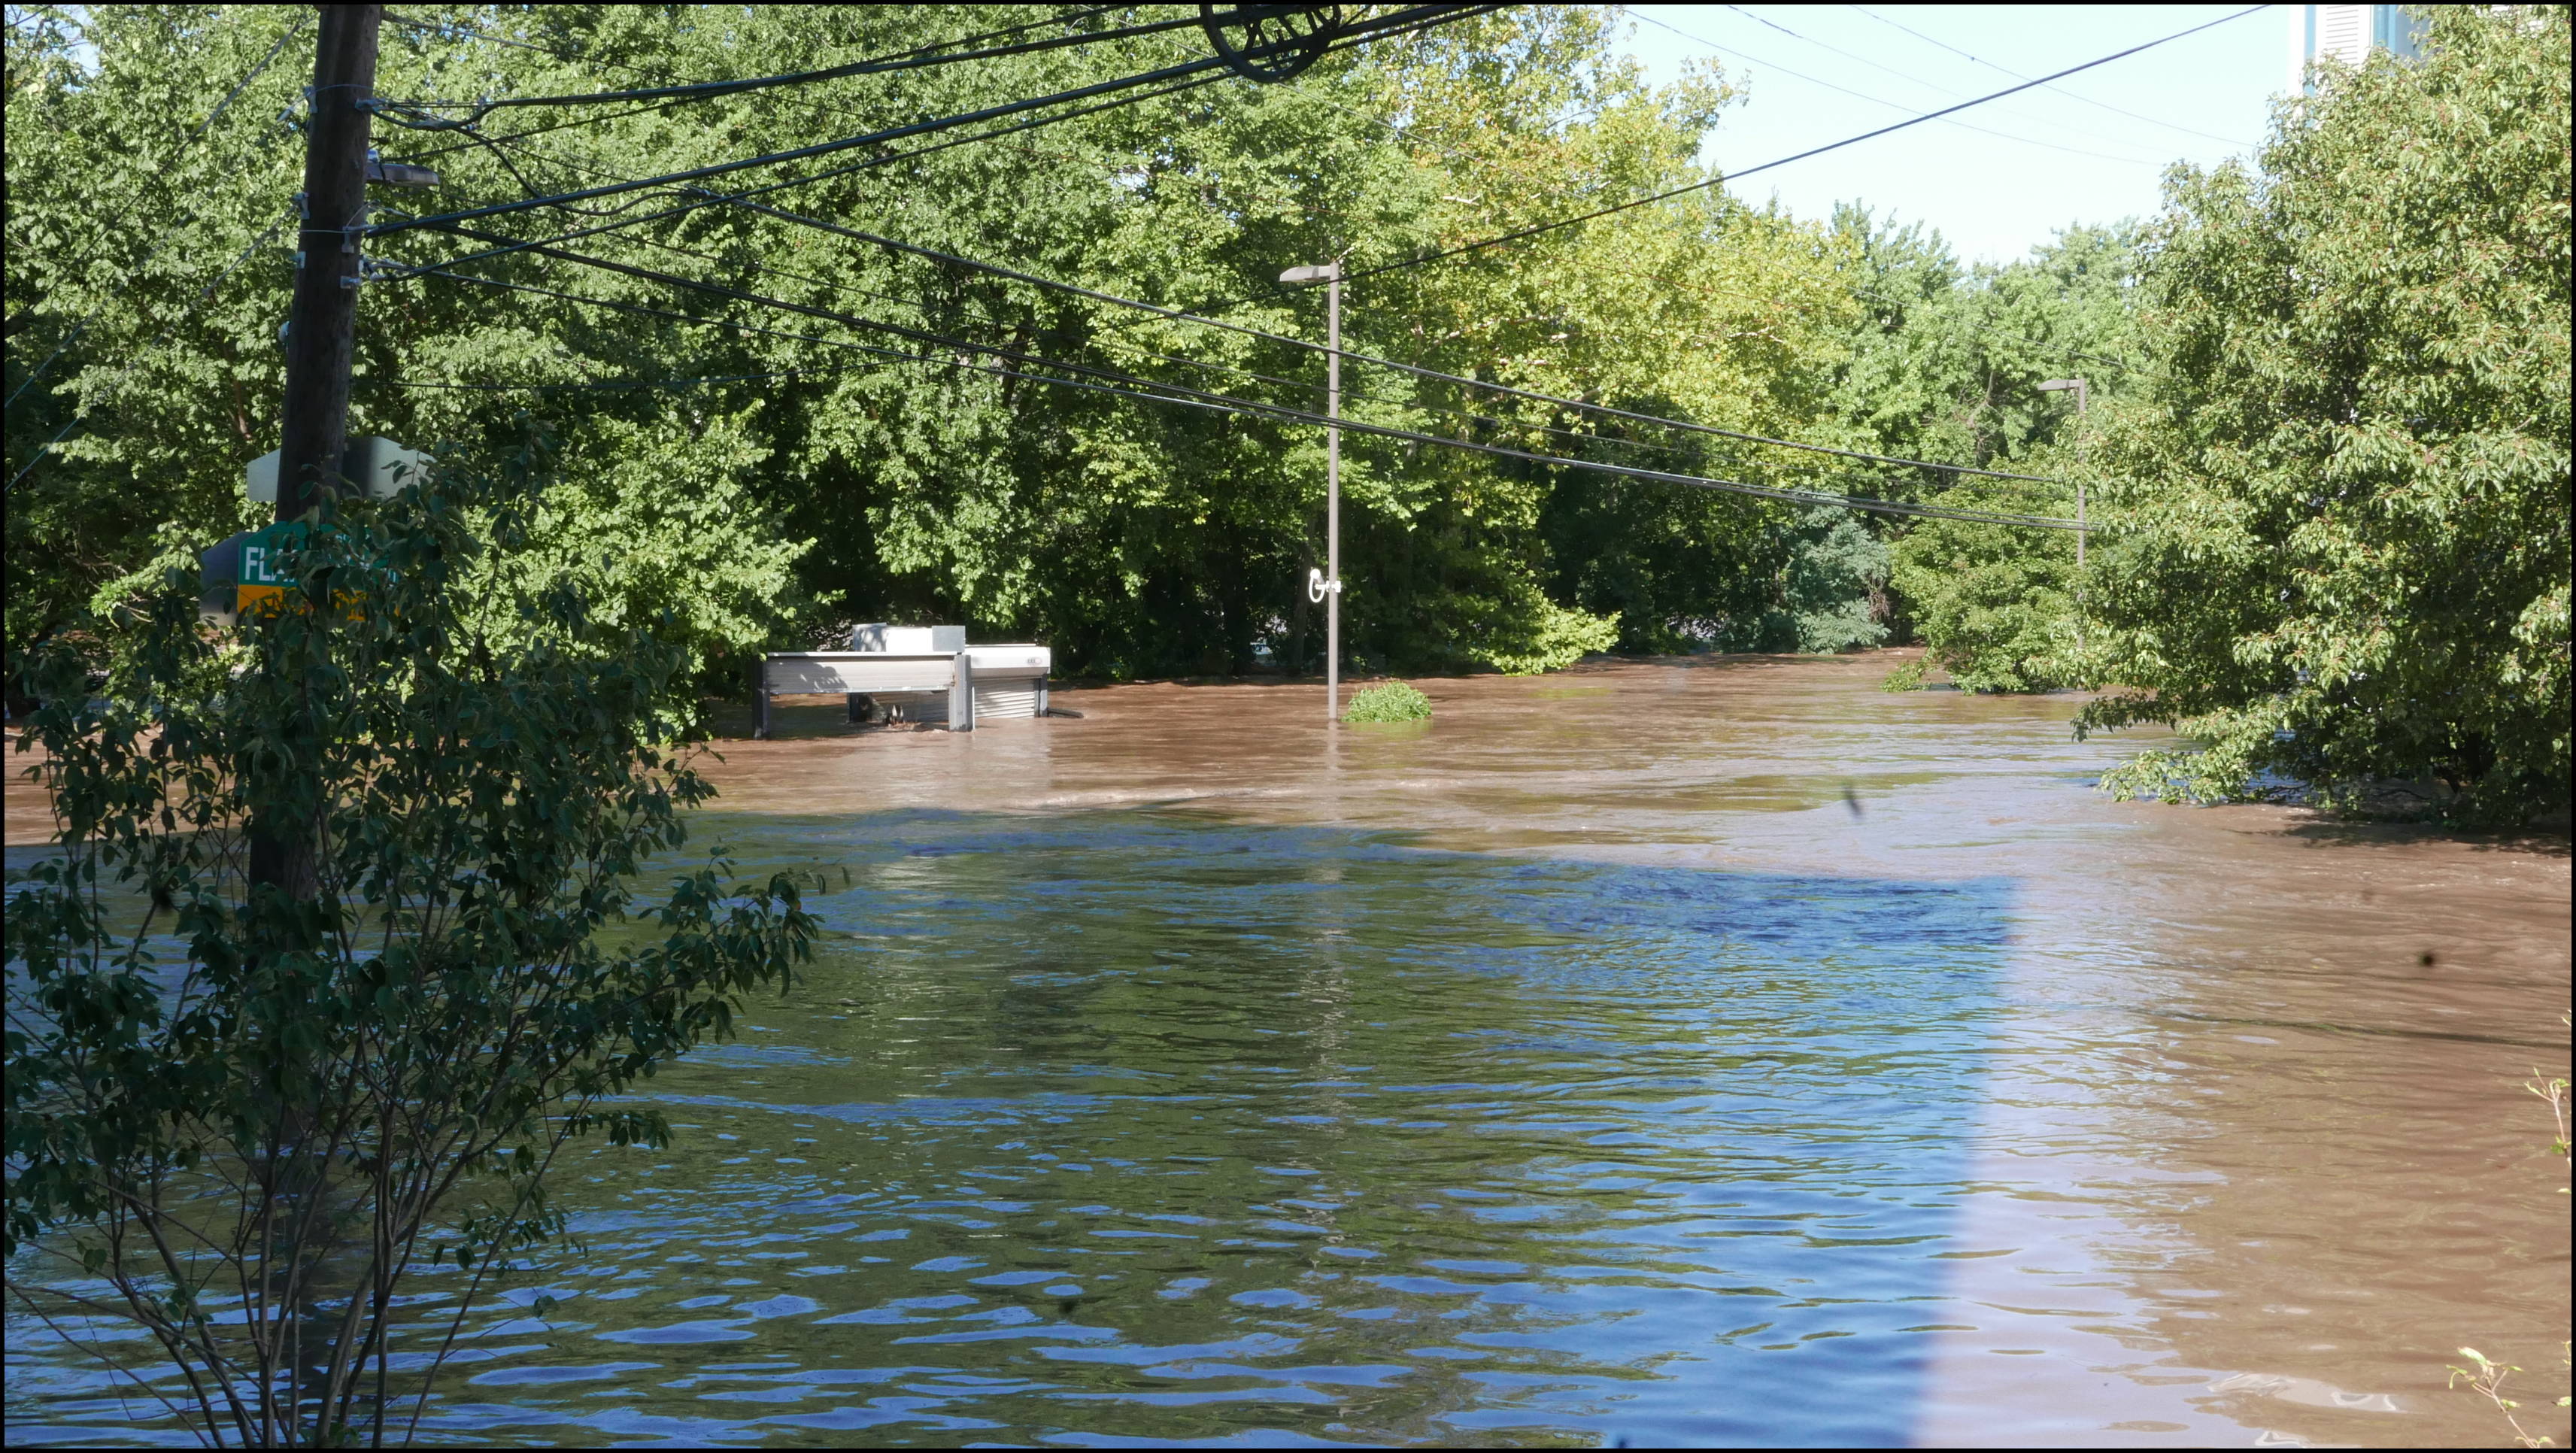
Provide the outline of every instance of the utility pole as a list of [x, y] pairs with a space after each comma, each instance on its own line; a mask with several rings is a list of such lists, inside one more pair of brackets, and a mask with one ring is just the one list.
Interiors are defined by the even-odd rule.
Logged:
[[[275, 519], [282, 524], [316, 514], [326, 516], [338, 487], [354, 353], [354, 327], [367, 203], [368, 148], [383, 5], [321, 5], [315, 67], [308, 111], [308, 146], [295, 256], [296, 268], [286, 336], [286, 371]], [[315, 823], [253, 822], [250, 833], [248, 875], [251, 885], [270, 884], [301, 900], [316, 892]]]
[[297, 267], [289, 313], [276, 520], [283, 523], [329, 505], [344, 449], [363, 234], [366, 223], [368, 151], [382, 4], [322, 5], [308, 117], [308, 144], [296, 255]]
[[1339, 721], [1339, 597], [1343, 586], [1339, 569], [1338, 488], [1339, 423], [1339, 292], [1341, 277], [1338, 263], [1294, 267], [1280, 274], [1282, 283], [1309, 283], [1320, 280], [1327, 283], [1328, 380], [1327, 437], [1327, 560], [1324, 573], [1310, 581], [1310, 598], [1320, 599], [1327, 609], [1326, 702], [1328, 723]]

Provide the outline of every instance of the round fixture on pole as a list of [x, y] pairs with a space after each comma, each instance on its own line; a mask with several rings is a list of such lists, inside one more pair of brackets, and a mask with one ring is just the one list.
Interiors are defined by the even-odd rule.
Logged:
[[1202, 2], [1201, 26], [1215, 51], [1235, 74], [1260, 84], [1290, 80], [1318, 60], [1344, 25], [1340, 5], [1250, 4], [1223, 8]]

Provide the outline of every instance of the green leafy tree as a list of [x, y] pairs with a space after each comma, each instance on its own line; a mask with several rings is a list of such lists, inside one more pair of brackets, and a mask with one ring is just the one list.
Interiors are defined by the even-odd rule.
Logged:
[[[18, 1309], [100, 1356], [216, 1445], [341, 1446], [362, 1437], [407, 1441], [460, 1325], [512, 1264], [564, 1229], [546, 1194], [548, 1168], [576, 1135], [658, 1145], [668, 1133], [657, 1114], [616, 1104], [623, 1090], [699, 1042], [726, 1034], [742, 996], [786, 981], [816, 932], [788, 878], [728, 887], [719, 862], [675, 878], [657, 901], [637, 893], [649, 859], [682, 847], [684, 812], [710, 795], [683, 751], [686, 652], [639, 623], [612, 621], [559, 575], [492, 610], [468, 583], [519, 578], [489, 565], [547, 522], [554, 493], [519, 480], [417, 486], [381, 508], [354, 502], [285, 556], [301, 585], [288, 610], [220, 635], [200, 628], [194, 572], [173, 571], [126, 608], [53, 634], [11, 663], [37, 709], [19, 741], [57, 812], [59, 850], [34, 865], [7, 905], [8, 1290]], [[294, 824], [309, 843], [307, 892], [244, 882], [253, 823]], [[120, 1339], [139, 1326], [168, 1363], [140, 1364]], [[445, 1299], [405, 1290], [445, 1267]]]
[[[1321, 298], [1275, 284], [1292, 262], [1388, 263], [1620, 195], [1705, 178], [1693, 157], [1730, 95], [1713, 70], [1657, 89], [1618, 54], [1607, 8], [1534, 6], [1330, 55], [1290, 86], [1223, 81], [988, 140], [925, 137], [767, 197], [838, 232], [739, 207], [707, 207], [365, 289], [352, 429], [476, 455], [513, 447], [539, 426], [572, 462], [528, 568], [574, 570], [609, 614], [671, 620], [701, 682], [741, 651], [805, 643], [833, 618], [929, 616], [1050, 642], [1069, 669], [1116, 674], [1243, 669], [1256, 652], [1309, 667], [1322, 635], [1302, 583], [1322, 551], [1324, 468], [1319, 429], [1106, 397], [995, 370], [1059, 375], [1016, 354], [1315, 409], [1322, 360], [1290, 345], [1153, 317], [889, 249], [873, 233], [1320, 342]], [[33, 641], [246, 523], [240, 467], [275, 444], [288, 259], [281, 233], [302, 139], [293, 127], [311, 36], [297, 38], [193, 141], [190, 134], [296, 22], [276, 7], [30, 7], [10, 36], [11, 389], [10, 640]], [[1852, 309], [1819, 233], [1706, 194], [1349, 288], [1349, 346], [1474, 376], [1784, 436], [1830, 422], [1831, 374]], [[1347, 646], [1388, 663], [1545, 669], [1602, 645], [1671, 649], [1702, 620], [1768, 611], [1786, 586], [1794, 510], [1355, 438], [1344, 441]], [[497, 112], [473, 138], [377, 120], [379, 146], [442, 175], [434, 193], [379, 191], [384, 207], [431, 213], [711, 164], [1097, 82], [1205, 54], [1186, 32], [656, 107]], [[386, 22], [378, 91], [404, 101], [564, 93], [815, 68], [1017, 23], [1102, 29], [1123, 19], [1036, 7], [410, 7]], [[1620, 437], [1554, 409], [1353, 366], [1345, 379], [1352, 417], [1421, 431], [1809, 484], [1824, 472], [1763, 450], [1707, 453], [1653, 431]], [[664, 211], [686, 199], [660, 191], [375, 238], [379, 259], [417, 265]], [[782, 300], [802, 314], [705, 291], [700, 282]]]
[[2313, 95], [2285, 103], [2258, 166], [2175, 173], [2147, 281], [2145, 386], [2102, 438], [2099, 462], [2110, 548], [2095, 557], [2097, 670], [2128, 688], [2087, 708], [2082, 729], [2169, 722], [2206, 745], [2186, 755], [2149, 754], [2109, 779], [2114, 790], [2169, 798], [2257, 796], [2270, 773], [2310, 784], [2329, 800], [2355, 801], [2364, 783], [2411, 780], [2454, 815], [2505, 822], [2567, 803], [2569, 780], [2569, 10], [2518, 6], [2432, 10], [2424, 58], [2321, 67]]
[[[1936, 233], [1876, 221], [1850, 207], [1836, 217], [1857, 290], [1869, 308], [1841, 382], [1843, 408], [1866, 449], [2071, 480], [2077, 428], [2069, 403], [2036, 388], [2044, 379], [2085, 376], [2097, 405], [2115, 404], [2127, 392], [2141, 230], [2134, 224], [2068, 228], [2029, 257], [2000, 267], [1960, 268]], [[1975, 690], [2026, 692], [2076, 683], [2073, 540], [2044, 531], [1966, 521], [1921, 518], [1882, 525], [1891, 544], [1894, 611], [1958, 685]], [[2076, 512], [2073, 486], [1928, 473], [1903, 485], [1925, 502], [2071, 518]]]

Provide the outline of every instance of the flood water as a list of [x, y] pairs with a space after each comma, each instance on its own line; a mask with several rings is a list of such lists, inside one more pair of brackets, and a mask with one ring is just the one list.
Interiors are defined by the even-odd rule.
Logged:
[[[1548, 678], [1430, 681], [1431, 724], [1327, 730], [1314, 686], [1150, 686], [1058, 694], [1086, 716], [949, 733], [841, 734], [824, 707], [788, 711], [789, 741], [728, 743], [698, 835], [750, 869], [823, 868], [819, 960], [788, 996], [755, 1001], [738, 1036], [650, 1082], [680, 1135], [669, 1149], [580, 1152], [560, 1185], [585, 1251], [520, 1280], [443, 1385], [432, 1436], [463, 1444], [1760, 1446], [1880, 1444], [2492, 1446], [2509, 1440], [2494, 1409], [2443, 1382], [2463, 1343], [2515, 1364], [2526, 1428], [2567, 1441], [2568, 1202], [2545, 1108], [2518, 1086], [2568, 1066], [2569, 861], [2564, 838], [2504, 841], [2320, 824], [2288, 809], [2114, 805], [2089, 783], [2137, 739], [2070, 741], [2071, 701], [1876, 692], [1886, 658], [1604, 666]], [[31, 1445], [179, 1439], [12, 1310], [9, 1441]]]

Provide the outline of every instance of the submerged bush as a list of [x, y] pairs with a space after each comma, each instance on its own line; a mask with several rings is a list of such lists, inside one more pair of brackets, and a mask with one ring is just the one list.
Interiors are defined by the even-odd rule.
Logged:
[[1406, 683], [1392, 682], [1362, 690], [1354, 695], [1344, 717], [1345, 721], [1355, 723], [1393, 723], [1429, 719], [1432, 713], [1429, 699], [1422, 692]]

